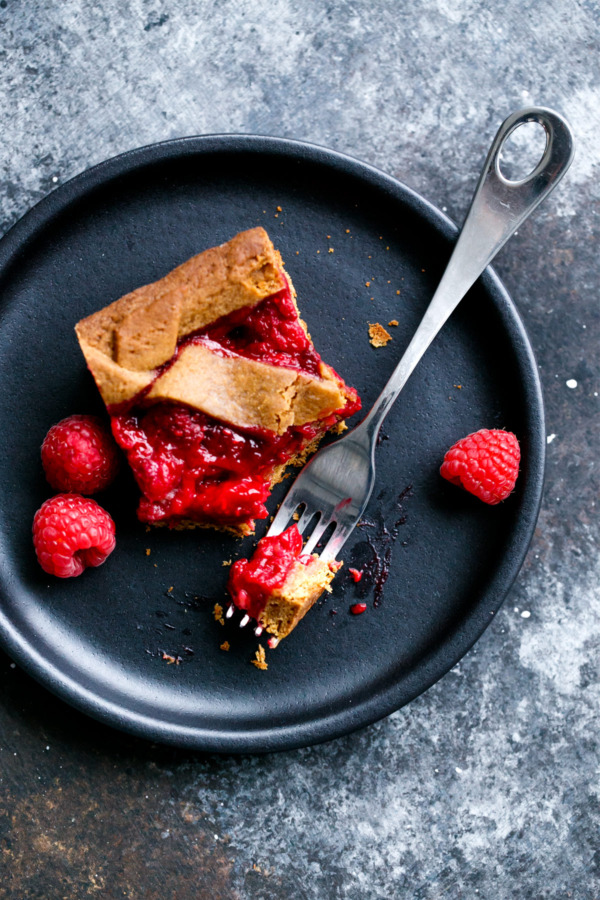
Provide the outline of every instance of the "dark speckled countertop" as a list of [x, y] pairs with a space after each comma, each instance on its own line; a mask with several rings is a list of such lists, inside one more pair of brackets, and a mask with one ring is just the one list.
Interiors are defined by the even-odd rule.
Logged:
[[487, 0], [332, 0], [301, 4], [276, 0], [0, 0], [0, 234], [54, 187], [91, 165], [130, 148], [181, 135], [226, 132], [264, 133], [309, 140], [353, 154], [397, 177], [461, 221], [484, 153], [499, 123], [511, 110], [534, 103], [554, 107], [570, 118], [577, 142], [577, 158], [563, 184], [501, 253], [495, 265], [524, 318], [537, 356], [546, 400], [548, 467], [543, 507], [531, 551], [505, 606], [476, 646], [444, 679], [406, 708], [358, 733], [325, 745], [264, 757], [208, 757], [145, 743], [97, 724], [55, 699], [0, 653], [0, 897], [14, 900], [95, 897], [231, 900], [510, 898], [600, 899], [600, 805], [599, 712], [600, 588], [598, 498], [599, 392], [600, 6], [593, 0], [508, 0], [500, 6]]

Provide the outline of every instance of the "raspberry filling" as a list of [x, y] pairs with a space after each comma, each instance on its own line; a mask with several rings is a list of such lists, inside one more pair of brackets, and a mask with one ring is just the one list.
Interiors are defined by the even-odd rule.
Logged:
[[320, 373], [321, 359], [299, 322], [289, 286], [253, 307], [240, 309], [222, 317], [181, 342], [181, 346], [199, 340], [204, 341], [209, 340], [218, 344], [225, 350], [234, 352], [238, 355], [273, 365], [300, 370], [317, 377]]
[[261, 538], [251, 559], [239, 559], [231, 567], [228, 585], [228, 589], [234, 604], [255, 619], [259, 617], [272, 593], [284, 584], [292, 568], [297, 561], [307, 564], [313, 559], [310, 555], [302, 556], [303, 540], [295, 524], [278, 536]]
[[[301, 453], [312, 441], [321, 436], [339, 420], [360, 410], [360, 399], [355, 391], [347, 389], [349, 399], [344, 407], [315, 422], [289, 428], [281, 435], [263, 428], [241, 428], [174, 402], [147, 403], [141, 394], [129, 408], [111, 409], [112, 428], [115, 439], [124, 451], [143, 495], [138, 510], [139, 520], [150, 523], [165, 522], [174, 525], [183, 520], [235, 527], [269, 515], [265, 505], [274, 471]], [[175, 355], [190, 342], [208, 342], [216, 352], [231, 353], [275, 365], [304, 371], [314, 376], [320, 375], [321, 359], [298, 320], [290, 289], [286, 288], [253, 307], [241, 309], [225, 316], [181, 341]]]
[[282, 435], [259, 428], [244, 430], [228, 425], [205, 414], [174, 403], [161, 403], [112, 417], [114, 437], [125, 452], [143, 495], [138, 510], [139, 520], [150, 523], [168, 519], [187, 519], [233, 525], [268, 515], [264, 502], [270, 493], [270, 477], [277, 466], [283, 465], [339, 417], [332, 416], [316, 424], [290, 428]]

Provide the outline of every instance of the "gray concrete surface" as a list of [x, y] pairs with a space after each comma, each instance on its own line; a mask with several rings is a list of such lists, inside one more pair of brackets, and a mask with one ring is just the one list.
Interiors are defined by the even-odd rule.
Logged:
[[600, 896], [599, 687], [600, 603], [598, 548], [599, 367], [600, 7], [592, 1], [417, 0], [413, 3], [349, 0], [295, 4], [287, 0], [103, 0], [0, 0], [0, 234], [40, 198], [79, 171], [127, 149], [172, 137], [200, 133], [249, 132], [305, 139], [350, 153], [398, 177], [460, 221], [485, 152], [498, 125], [511, 110], [534, 103], [555, 107], [570, 119], [577, 139], [577, 158], [565, 182], [502, 252], [496, 267], [521, 310], [540, 365], [547, 407], [548, 474], [540, 525], [520, 578], [496, 620], [462, 663], [417, 701], [371, 728], [330, 744], [269, 757], [223, 758], [186, 754], [115, 734], [64, 707], [0, 654], [0, 898], [119, 897], [365, 900], [465, 898], [598, 900]]

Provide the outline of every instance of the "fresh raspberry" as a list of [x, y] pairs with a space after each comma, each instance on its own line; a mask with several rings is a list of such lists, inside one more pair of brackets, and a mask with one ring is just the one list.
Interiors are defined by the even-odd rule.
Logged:
[[102, 564], [115, 547], [115, 525], [109, 514], [93, 500], [85, 498], [77, 494], [59, 494], [43, 503], [35, 515], [33, 525], [33, 540], [38, 560], [45, 572], [64, 578], [80, 575], [87, 566], [97, 566]]
[[43, 467], [48, 481], [55, 490], [91, 495], [106, 488], [115, 479], [119, 466], [119, 457], [116, 445], [108, 429], [99, 417], [88, 415], [73, 415], [64, 419], [50, 428], [42, 445], [41, 453]]
[[519, 471], [520, 451], [518, 440], [513, 433], [502, 430], [492, 430], [482, 429], [463, 438], [446, 452], [440, 473], [445, 479], [464, 488], [486, 503], [494, 505], [507, 498], [514, 488]]

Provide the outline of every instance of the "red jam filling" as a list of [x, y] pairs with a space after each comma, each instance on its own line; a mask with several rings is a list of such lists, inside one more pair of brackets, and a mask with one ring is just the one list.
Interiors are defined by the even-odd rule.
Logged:
[[320, 376], [321, 359], [299, 322], [289, 286], [252, 307], [236, 310], [190, 336], [183, 343], [206, 339], [218, 343], [221, 347], [244, 357], [270, 364], [304, 371], [316, 377]]
[[296, 561], [309, 563], [312, 557], [302, 557], [303, 540], [295, 524], [278, 536], [261, 538], [251, 560], [241, 559], [236, 561], [231, 568], [228, 585], [228, 590], [235, 605], [257, 620], [269, 598], [275, 590], [282, 587]]
[[[301, 426], [292, 426], [282, 435], [261, 428], [239, 428], [177, 403], [161, 402], [150, 405], [140, 396], [129, 407], [111, 410], [113, 435], [126, 455], [142, 493], [138, 514], [140, 520], [148, 523], [165, 522], [172, 524], [185, 520], [235, 527], [269, 515], [264, 503], [270, 493], [270, 480], [275, 469], [300, 453], [307, 445], [341, 419], [350, 416], [360, 409], [360, 398], [349, 388], [350, 398], [345, 407], [320, 420]], [[318, 377], [322, 361], [299, 323], [289, 286], [253, 307], [241, 309], [219, 319], [180, 342], [178, 350], [191, 341], [209, 341], [217, 349], [276, 365], [303, 370]]]
[[282, 465], [334, 422], [336, 415], [314, 424], [289, 428], [282, 436], [264, 429], [240, 429], [178, 404], [164, 402], [111, 417], [113, 433], [127, 457], [143, 495], [138, 510], [138, 517], [145, 522], [186, 519], [233, 525], [268, 516], [264, 502], [269, 495], [271, 474], [277, 466]]

